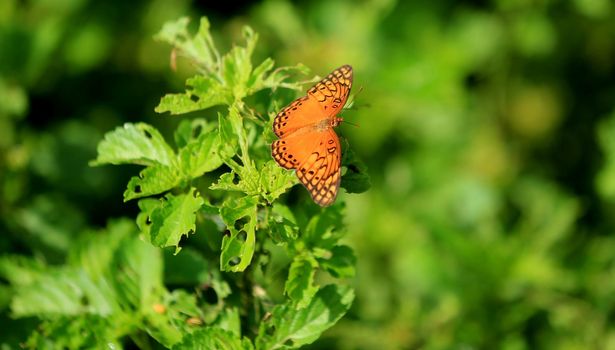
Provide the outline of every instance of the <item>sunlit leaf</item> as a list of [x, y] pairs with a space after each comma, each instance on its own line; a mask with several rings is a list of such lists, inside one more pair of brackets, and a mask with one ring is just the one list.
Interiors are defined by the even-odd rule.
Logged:
[[244, 197], [237, 199], [231, 199], [226, 201], [220, 209], [220, 214], [227, 227], [228, 233], [223, 239], [220, 260], [221, 269], [234, 272], [243, 271], [251, 262], [255, 246], [255, 233], [257, 220], [256, 213], [257, 197]]
[[191, 188], [188, 193], [178, 195], [168, 194], [160, 200], [146, 199], [139, 201], [139, 205], [141, 212], [137, 218], [137, 222], [142, 232], [149, 241], [154, 245], [160, 247], [176, 246], [176, 253], [180, 251], [179, 242], [183, 235], [187, 235], [194, 232], [195, 228], [196, 213], [204, 202], [203, 198], [199, 195], [195, 188]]
[[297, 348], [303, 345], [312, 343], [327, 329], [337, 322], [348, 310], [354, 298], [354, 292], [351, 288], [329, 285], [320, 289], [309, 304], [305, 308], [298, 310], [291, 304], [278, 305], [271, 312], [271, 318], [262, 322], [259, 329], [259, 333], [255, 341], [257, 349], [280, 349]]
[[159, 113], [169, 112], [174, 115], [187, 113], [193, 111], [206, 109], [213, 106], [224, 104], [228, 104], [232, 102], [232, 96], [230, 91], [219, 81], [214, 78], [200, 75], [196, 75], [186, 81], [187, 89], [185, 93], [171, 94], [165, 95], [161, 100], [155, 111]]
[[126, 123], [123, 127], [119, 127], [114, 130], [106, 134], [104, 140], [99, 143], [98, 148], [98, 156], [96, 160], [91, 162], [91, 165], [114, 164], [129, 164], [152, 165], [160, 164], [170, 166], [175, 158], [174, 152], [162, 137], [158, 130], [151, 126], [144, 123], [140, 123], [134, 124]]
[[271, 160], [266, 162], [260, 171], [259, 171], [263, 196], [269, 203], [273, 203], [277, 198], [287, 190], [298, 182], [294, 172], [286, 170], [276, 164], [275, 160]]
[[140, 198], [162, 193], [167, 191], [178, 185], [182, 179], [178, 168], [172, 166], [158, 165], [153, 165], [142, 170], [138, 176], [131, 178], [124, 193], [124, 201], [128, 201], [133, 199]]

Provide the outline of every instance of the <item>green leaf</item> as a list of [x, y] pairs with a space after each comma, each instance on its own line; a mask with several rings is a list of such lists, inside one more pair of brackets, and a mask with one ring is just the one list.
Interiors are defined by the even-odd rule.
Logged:
[[209, 188], [214, 190], [235, 191], [245, 191], [246, 190], [244, 185], [239, 178], [237, 174], [233, 171], [226, 173], [222, 174], [217, 182], [211, 185]]
[[246, 41], [246, 47], [234, 46], [230, 52], [223, 57], [224, 79], [227, 85], [233, 87], [233, 94], [236, 100], [239, 100], [247, 96], [248, 92], [246, 86], [250, 77], [252, 69], [251, 58], [255, 46], [259, 36], [249, 27], [243, 27], [243, 35]]
[[182, 179], [178, 169], [174, 167], [162, 165], [155, 165], [146, 168], [140, 172], [139, 176], [131, 178], [124, 193], [124, 201], [150, 196], [170, 190], [179, 184]]
[[211, 272], [214, 268], [211, 262], [204, 257], [200, 252], [190, 247], [182, 248], [182, 253], [176, 255], [168, 250], [164, 250], [165, 258], [164, 271], [165, 273], [164, 282], [170, 285], [211, 285]]
[[309, 215], [309, 220], [303, 231], [302, 241], [304, 242], [309, 249], [319, 248], [328, 250], [332, 249], [343, 235], [344, 225], [341, 209], [345, 205], [342, 203], [335, 203], [334, 205], [316, 215]]
[[191, 294], [178, 288], [171, 293], [166, 294], [164, 300], [162, 300], [145, 313], [145, 319], [142, 323], [142, 326], [149, 335], [166, 347], [169, 348], [181, 341], [184, 335], [188, 334], [194, 330], [191, 321], [204, 319], [204, 315], [197, 302], [196, 294]]
[[363, 193], [370, 189], [371, 185], [371, 181], [369, 176], [367, 167], [364, 162], [359, 159], [356, 155], [349, 147], [345, 147], [345, 151], [342, 163], [347, 169], [343, 176], [342, 175], [341, 186], [349, 193]]
[[309, 70], [305, 65], [299, 64], [295, 66], [281, 67], [270, 72], [274, 65], [273, 59], [272, 61], [269, 57], [253, 70], [252, 75], [248, 84], [249, 90], [249, 94], [268, 88], [275, 89], [279, 87], [303, 91], [304, 90], [304, 86], [303, 82], [286, 82], [290, 74], [294, 74], [298, 73], [303, 74], [308, 74]]
[[235, 132], [236, 129], [233, 125], [233, 123], [230, 118], [225, 117], [220, 114], [218, 115], [219, 135], [220, 140], [219, 143], [219, 153], [223, 160], [227, 162], [234, 157], [237, 151], [239, 145], [239, 141], [238, 136]]
[[268, 219], [269, 234], [272, 240], [276, 244], [285, 244], [294, 241], [298, 236], [299, 228], [293, 215], [289, 208], [286, 206], [275, 202], [272, 207]]
[[220, 214], [223, 221], [226, 224], [229, 234], [224, 236], [222, 244], [222, 250], [220, 258], [221, 269], [225, 271], [231, 271], [235, 272], [242, 271], [250, 264], [254, 252], [255, 242], [255, 233], [257, 221], [256, 211], [258, 200], [256, 196], [227, 200], [220, 209]]
[[241, 328], [240, 309], [237, 307], [225, 307], [221, 312], [214, 324], [217, 327], [225, 330], [231, 332], [237, 336], [241, 336]]
[[33, 349], [98, 349], [107, 348], [122, 349], [122, 341], [119, 339], [123, 336], [115, 327], [120, 320], [116, 318], [93, 315], [85, 315], [78, 317], [62, 317], [56, 318], [42, 322], [26, 341], [26, 348]]
[[119, 298], [125, 307], [130, 307], [138, 310], [144, 314], [151, 310], [154, 304], [159, 302], [165, 292], [162, 279], [163, 275], [163, 262], [160, 250], [155, 248], [139, 239], [136, 235], [122, 241], [114, 255], [114, 259], [112, 275], [112, 279]]
[[218, 105], [229, 104], [233, 102], [232, 92], [219, 81], [212, 77], [197, 75], [188, 79], [186, 83], [187, 87], [185, 93], [169, 94], [165, 95], [155, 109], [157, 113], [169, 112], [174, 115], [182, 114], [194, 111], [206, 109], [210, 107]]
[[185, 349], [196, 350], [250, 350], [254, 348], [251, 342], [247, 339], [242, 339], [231, 332], [215, 327], [205, 327], [185, 336], [182, 342], [174, 346], [172, 350], [181, 350]]
[[188, 193], [179, 195], [167, 194], [164, 199], [157, 200], [149, 199], [144, 199], [139, 201], [139, 207], [141, 211], [137, 218], [137, 222], [143, 234], [154, 246], [161, 247], [176, 246], [176, 253], [180, 251], [179, 242], [181, 237], [195, 231], [196, 213], [204, 203], [204, 201], [195, 188], [191, 188]]
[[117, 306], [114, 302], [114, 297], [112, 292], [102, 280], [94, 280], [89, 277], [84, 270], [76, 268], [62, 268], [48, 271], [46, 275], [41, 275], [30, 284], [20, 286], [16, 288], [14, 297], [11, 303], [11, 308], [14, 315], [19, 317], [30, 316], [40, 316], [44, 315], [51, 316], [65, 315], [70, 316], [85, 314], [105, 316], [110, 315]]
[[128, 164], [151, 165], [161, 164], [167, 166], [172, 165], [175, 156], [174, 152], [162, 137], [158, 130], [148, 124], [142, 123], [133, 124], [127, 123], [123, 127], [119, 127], [105, 135], [104, 140], [100, 142], [97, 149], [98, 153], [97, 159], [91, 162], [90, 165], [115, 164]]
[[349, 278], [354, 277], [355, 274], [356, 258], [353, 251], [350, 247], [343, 245], [338, 245], [333, 247], [327, 257], [317, 258], [319, 265], [326, 270], [333, 276], [337, 278]]
[[166, 42], [174, 46], [179, 50], [181, 55], [185, 56], [204, 70], [212, 72], [218, 69], [219, 61], [219, 54], [215, 47], [209, 30], [210, 26], [209, 22], [206, 17], [202, 17], [200, 21], [200, 25], [196, 35], [192, 36], [188, 31], [189, 18], [185, 17], [177, 20], [165, 23], [162, 29], [155, 37], [158, 40]]
[[304, 308], [311, 302], [312, 298], [318, 289], [314, 284], [314, 279], [318, 263], [310, 254], [303, 254], [295, 257], [290, 267], [289, 275], [285, 285], [285, 292], [288, 297], [295, 302], [298, 308]]
[[271, 312], [272, 318], [261, 322], [258, 335], [255, 341], [257, 349], [262, 350], [285, 349], [297, 348], [303, 345], [309, 344], [319, 338], [322, 332], [334, 325], [348, 310], [354, 298], [354, 293], [351, 288], [333, 285], [328, 285], [319, 290], [307, 307], [297, 310], [292, 303], [288, 303], [276, 306]]
[[282, 194], [288, 189], [298, 183], [297, 178], [293, 171], [289, 171], [280, 167], [274, 160], [270, 160], [265, 163], [260, 171], [260, 178], [261, 192], [263, 196], [268, 203], [272, 203]]
[[219, 155], [220, 143], [220, 139], [218, 133], [211, 130], [206, 129], [201, 131], [197, 138], [192, 140], [184, 147], [179, 151], [179, 155], [181, 167], [186, 176], [191, 179], [201, 176], [205, 173], [216, 169], [222, 165], [223, 161]]

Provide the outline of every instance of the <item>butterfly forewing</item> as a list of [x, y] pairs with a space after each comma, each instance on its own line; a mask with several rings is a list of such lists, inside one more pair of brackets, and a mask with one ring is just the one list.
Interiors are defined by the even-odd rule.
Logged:
[[327, 206], [333, 203], [337, 195], [340, 183], [340, 168], [341, 152], [339, 140], [332, 127], [336, 114], [340, 112], [347, 100], [352, 84], [352, 68], [347, 64], [334, 71], [308, 90], [307, 95], [299, 98], [280, 111], [274, 119], [273, 124], [273, 130], [280, 139], [273, 142], [272, 147], [272, 153], [273, 157], [279, 165], [287, 169], [296, 169], [297, 176], [310, 193], [314, 201], [321, 206]]
[[345, 104], [351, 88], [353, 75], [351, 66], [345, 65], [335, 70], [310, 89], [308, 91], [308, 96], [312, 96], [318, 101], [327, 117], [332, 117], [339, 113]]

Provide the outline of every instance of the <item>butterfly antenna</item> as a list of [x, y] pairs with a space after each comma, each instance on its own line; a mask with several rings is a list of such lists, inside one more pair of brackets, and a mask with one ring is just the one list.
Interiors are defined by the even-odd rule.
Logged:
[[346, 120], [343, 120], [344, 123], [351, 125], [358, 128], [359, 127], [361, 127], [357, 124], [353, 123]]

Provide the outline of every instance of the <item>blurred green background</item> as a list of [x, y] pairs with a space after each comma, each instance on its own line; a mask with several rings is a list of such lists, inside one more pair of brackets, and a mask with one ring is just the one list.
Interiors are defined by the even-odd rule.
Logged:
[[[250, 24], [260, 35], [256, 58], [273, 57], [280, 66], [304, 63], [320, 76], [345, 63], [354, 65], [356, 106], [343, 116], [360, 127], [342, 125], [338, 130], [369, 168], [373, 189], [361, 195], [341, 195], [347, 205], [348, 243], [356, 249], [359, 270], [354, 281], [357, 297], [350, 313], [309, 348], [322, 349], [615, 349], [615, 18], [615, 4], [610, 0], [336, 1], [180, 1], [0, 0], [0, 253], [42, 256], [49, 262], [61, 262], [75, 235], [89, 227], [103, 227], [109, 218], [137, 215], [136, 203], [122, 203], [122, 191], [138, 167], [87, 167], [104, 133], [125, 122], [144, 121], [155, 125], [169, 136], [179, 119], [158, 116], [152, 111], [164, 93], [183, 90], [184, 79], [193, 73], [187, 63], [174, 73], [169, 66], [169, 47], [151, 39], [165, 21], [184, 16], [209, 18], [219, 47], [228, 48], [241, 38], [241, 26]], [[28, 336], [28, 321], [11, 321], [6, 298], [0, 298], [1, 321], [14, 329], [0, 341]]]

